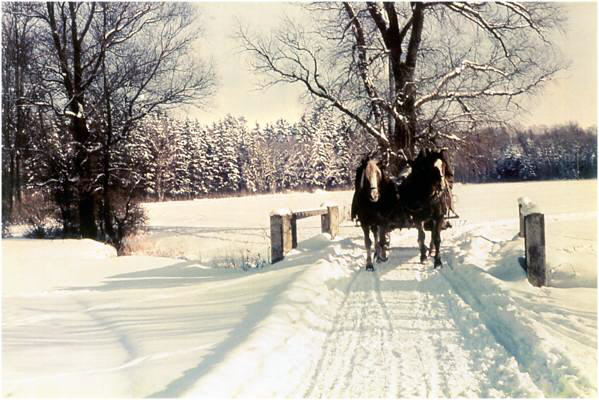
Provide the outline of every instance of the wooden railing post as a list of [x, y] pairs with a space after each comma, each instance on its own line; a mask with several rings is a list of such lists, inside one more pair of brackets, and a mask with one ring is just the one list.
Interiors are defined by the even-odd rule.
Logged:
[[291, 218], [291, 213], [284, 213], [281, 212], [277, 213], [273, 213], [270, 217], [271, 239], [271, 263], [277, 262], [283, 259], [285, 255], [292, 247]]
[[334, 206], [330, 205], [332, 206], [327, 206], [327, 213], [321, 215], [321, 231], [324, 233], [328, 233], [331, 235], [331, 239], [334, 239], [338, 232], [339, 228], [339, 210], [338, 206]]
[[540, 213], [532, 213], [524, 216], [525, 248], [525, 256], [528, 279], [531, 284], [538, 287], [546, 285], [546, 279], [545, 232], [544, 215]]

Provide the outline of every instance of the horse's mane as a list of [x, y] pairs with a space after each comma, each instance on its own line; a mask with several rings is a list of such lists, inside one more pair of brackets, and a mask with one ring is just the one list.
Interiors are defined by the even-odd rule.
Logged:
[[354, 185], [355, 191], [359, 190], [361, 177], [369, 159], [366, 155], [360, 162], [356, 170]]
[[411, 161], [411, 165], [413, 169], [418, 169], [422, 170], [430, 167], [436, 160], [441, 159], [445, 166], [446, 177], [453, 177], [453, 170], [449, 161], [449, 156], [446, 148], [439, 149], [441, 150], [422, 149], [419, 153], [415, 160]]
[[[453, 170], [450, 165], [446, 149], [444, 148], [440, 150], [422, 149], [414, 160], [408, 162], [411, 169], [411, 173], [407, 177], [406, 181], [414, 181], [429, 171], [436, 160], [441, 159], [445, 165], [446, 178], [452, 181], [453, 179]], [[375, 159], [381, 160], [381, 158], [376, 151], [371, 151], [363, 156], [356, 169], [354, 184], [355, 191], [360, 189], [360, 181], [364, 170], [369, 161]], [[383, 181], [385, 185], [389, 183], [392, 178], [387, 172], [384, 163], [380, 162], [379, 167], [383, 177]]]
[[430, 171], [436, 160], [442, 160], [445, 166], [446, 170], [446, 174], [453, 176], [448, 159], [447, 152], [443, 149], [439, 151], [433, 150], [422, 149], [419, 153], [417, 157], [409, 163], [412, 169], [412, 174], [421, 174]]
[[404, 206], [410, 209], [418, 208], [427, 203], [427, 200], [433, 190], [433, 184], [436, 172], [433, 166], [436, 160], [440, 159], [445, 163], [446, 171], [446, 178], [453, 175], [449, 170], [449, 165], [447, 161], [447, 153], [443, 150], [439, 151], [422, 149], [414, 160], [409, 162], [412, 170], [405, 180], [398, 188], [400, 199], [400, 203]]

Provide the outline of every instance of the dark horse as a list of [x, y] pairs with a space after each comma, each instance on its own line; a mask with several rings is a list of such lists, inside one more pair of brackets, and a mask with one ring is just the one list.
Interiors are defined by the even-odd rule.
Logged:
[[363, 230], [367, 256], [366, 270], [373, 270], [371, 251], [372, 242], [370, 238], [370, 231], [373, 235], [375, 247], [375, 261], [386, 261], [386, 227], [389, 222], [390, 215], [397, 210], [397, 191], [395, 185], [387, 176], [380, 160], [371, 155], [367, 155], [361, 162], [356, 171], [355, 184], [355, 190], [352, 202], [351, 215], [352, 220], [357, 217]]
[[425, 242], [425, 229], [431, 230], [431, 253], [433, 244], [435, 249], [434, 260], [434, 267], [442, 266], [440, 255], [441, 230], [447, 227], [448, 223], [445, 219], [448, 212], [452, 208], [451, 197], [451, 189], [453, 181], [453, 174], [449, 166], [445, 151], [421, 150], [416, 159], [408, 162], [412, 171], [398, 187], [400, 213], [409, 216], [412, 222], [418, 230], [418, 240], [422, 263], [427, 257]]

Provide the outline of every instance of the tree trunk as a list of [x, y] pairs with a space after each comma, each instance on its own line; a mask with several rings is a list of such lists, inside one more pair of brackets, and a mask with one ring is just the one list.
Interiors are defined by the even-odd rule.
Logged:
[[95, 219], [95, 200], [91, 193], [80, 193], [79, 204], [80, 230], [82, 237], [96, 239], [97, 237], [97, 227]]
[[[115, 243], [123, 238], [119, 237], [115, 237], [115, 232], [113, 222], [113, 211], [110, 199], [110, 152], [112, 144], [113, 133], [112, 112], [110, 98], [110, 92], [107, 81], [107, 75], [105, 61], [103, 58], [102, 63], [102, 69], [104, 92], [104, 99], [106, 110], [106, 128], [104, 134], [103, 159], [103, 178], [102, 182], [103, 190], [103, 213], [104, 231], [109, 240]], [[103, 30], [106, 31], [106, 25]], [[106, 19], [103, 19], [105, 24]]]
[[[13, 169], [13, 150], [11, 146], [11, 140], [9, 124], [9, 117], [6, 108], [4, 107], [2, 115], [2, 221], [10, 221], [12, 216], [13, 204]], [[3, 100], [3, 106], [5, 107], [5, 104]]]
[[15, 170], [14, 172], [13, 187], [14, 185], [13, 195], [17, 204], [21, 204], [22, 200], [22, 186], [21, 182], [22, 168], [23, 163], [21, 153], [18, 149], [15, 155], [14, 166]]
[[112, 205], [110, 199], [110, 185], [109, 187], [110, 179], [109, 171], [110, 159], [110, 155], [109, 146], [104, 149], [103, 169], [104, 175], [102, 183], [103, 189], [103, 213], [102, 218], [103, 218], [105, 234], [110, 240], [114, 242], [115, 238], [115, 234], [112, 217]]
[[402, 45], [405, 33], [400, 31], [394, 6], [386, 4], [387, 14], [391, 22], [387, 29], [383, 29], [382, 33], [389, 51], [389, 81], [394, 83], [393, 92], [400, 97], [400, 106], [396, 101], [391, 105], [403, 119], [395, 122], [389, 132], [391, 150], [398, 154], [402, 152], [409, 158], [413, 158], [415, 151], [415, 139], [417, 127], [417, 117], [414, 105], [416, 93], [414, 82], [416, 64], [418, 51], [421, 43], [424, 18], [424, 4], [415, 2], [412, 7], [411, 30], [404, 60], [402, 61], [403, 50]]
[[12, 218], [12, 214], [14, 207], [14, 192], [15, 170], [16, 170], [15, 165], [15, 152], [13, 147], [10, 152], [10, 170], [8, 175], [9, 177], [9, 181], [7, 185], [8, 193], [6, 194], [8, 203], [8, 209], [9, 215], [8, 213], [9, 218]]
[[[48, 20], [50, 26], [54, 45], [62, 72], [64, 88], [69, 100], [69, 110], [72, 114], [69, 129], [73, 138], [78, 145], [75, 160], [78, 176], [77, 189], [80, 232], [83, 237], [97, 239], [96, 211], [97, 207], [93, 184], [93, 158], [88, 149], [90, 145], [90, 133], [88, 129], [84, 107], [85, 103], [85, 91], [82, 58], [82, 45], [83, 37], [79, 38], [77, 9], [74, 3], [67, 3], [70, 20], [67, 24], [67, 17], [64, 8], [61, 15], [64, 33], [62, 40], [58, 34], [59, 30], [54, 11], [55, 3], [47, 2]], [[69, 42], [66, 38], [66, 29], [70, 29], [71, 38], [69, 47]]]
[[164, 195], [163, 197], [162, 178], [163, 171], [160, 169], [157, 170], [156, 183], [156, 188], [157, 200], [160, 202], [164, 201], [163, 200]]
[[97, 239], [96, 208], [96, 199], [93, 193], [93, 172], [92, 163], [94, 159], [87, 149], [89, 142], [89, 132], [86, 126], [84, 118], [74, 118], [71, 126], [73, 131], [73, 135], [79, 146], [76, 158], [76, 164], [79, 174], [78, 188], [79, 194], [78, 204], [79, 212], [80, 234], [85, 238]]
[[17, 26], [14, 29], [14, 51], [13, 55], [14, 63], [14, 98], [15, 102], [12, 106], [14, 107], [14, 137], [11, 144], [10, 179], [10, 197], [11, 211], [14, 203], [20, 204], [22, 199], [21, 178], [23, 161], [23, 152], [25, 148], [25, 142], [26, 115], [23, 108], [25, 93], [25, 79], [27, 64], [26, 50], [25, 27], [21, 33]]

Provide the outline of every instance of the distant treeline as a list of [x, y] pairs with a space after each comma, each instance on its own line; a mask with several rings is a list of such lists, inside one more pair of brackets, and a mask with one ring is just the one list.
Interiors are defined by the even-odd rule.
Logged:
[[[355, 169], [363, 155], [377, 147], [370, 136], [356, 130], [351, 121], [339, 117], [332, 110], [321, 109], [308, 112], [295, 124], [282, 119], [270, 124], [250, 128], [243, 117], [228, 116], [213, 124], [203, 124], [195, 120], [174, 118], [164, 113], [154, 112], [138, 122], [128, 137], [124, 138], [111, 153], [111, 168], [127, 188], [135, 186], [136, 198], [149, 200], [188, 199], [201, 197], [318, 189], [347, 189], [353, 186]], [[595, 178], [597, 170], [597, 135], [594, 129], [583, 130], [576, 123], [562, 126], [510, 131], [503, 128], [488, 128], [472, 133], [461, 141], [454, 142], [450, 151], [456, 182], [471, 182]], [[67, 192], [72, 167], [68, 162], [72, 146], [63, 146], [59, 127], [53, 125], [46, 136], [32, 135], [20, 174], [30, 188], [52, 187], [58, 194]], [[103, 170], [92, 171], [101, 179]]]
[[357, 133], [345, 119], [339, 119], [330, 111], [307, 113], [299, 122], [291, 124], [284, 120], [262, 126], [249, 127], [245, 119], [231, 116], [209, 125], [203, 125], [196, 121], [175, 119], [157, 112], [141, 122], [126, 144], [126, 149], [120, 157], [134, 172], [138, 187], [148, 199], [184, 199], [208, 196], [276, 192], [290, 190], [346, 188], [352, 184], [356, 162], [364, 154], [375, 147], [365, 135]]
[[[244, 119], [230, 116], [210, 125], [203, 125], [196, 121], [174, 119], [163, 114], [155, 114], [143, 121], [127, 146], [127, 164], [135, 166], [144, 195], [150, 199], [177, 199], [221, 195], [275, 192], [288, 190], [352, 188], [356, 165], [363, 155], [377, 146], [368, 136], [355, 131], [350, 121], [336, 118], [332, 112], [325, 110], [308, 113], [297, 123], [291, 124], [284, 120], [250, 129]], [[462, 142], [457, 142], [451, 152], [456, 182], [490, 182], [505, 181], [596, 178], [597, 169], [597, 135], [594, 129], [585, 130], [574, 124], [510, 131], [503, 128], [486, 128], [472, 134]]]
[[595, 128], [583, 129], [576, 124], [571, 124], [548, 127], [539, 127], [511, 132], [501, 128], [487, 128], [475, 133], [467, 142], [462, 144], [453, 154], [456, 180], [462, 182], [486, 182], [566, 179], [585, 179], [597, 177], [597, 133]]

